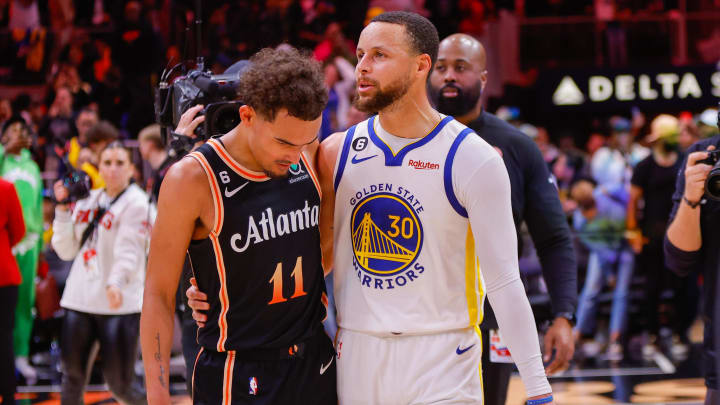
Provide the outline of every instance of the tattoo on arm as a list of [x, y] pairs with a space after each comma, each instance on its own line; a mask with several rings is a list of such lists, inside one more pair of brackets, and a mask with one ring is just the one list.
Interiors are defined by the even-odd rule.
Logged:
[[165, 371], [164, 368], [161, 363], [162, 362], [162, 358], [160, 352], [160, 338], [159, 331], [156, 335], [157, 346], [157, 350], [155, 354], [154, 355], [155, 360], [159, 363], [160, 374], [158, 377], [159, 382], [160, 382], [162, 387], [166, 389], [166, 385], [164, 379], [164, 375]]

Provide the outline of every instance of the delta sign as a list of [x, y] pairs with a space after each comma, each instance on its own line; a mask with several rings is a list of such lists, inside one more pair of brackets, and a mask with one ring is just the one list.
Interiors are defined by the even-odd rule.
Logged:
[[538, 79], [538, 107], [547, 110], [586, 111], [609, 111], [634, 106], [650, 110], [667, 109], [671, 110], [703, 108], [717, 104], [720, 93], [720, 73], [714, 65], [675, 67], [665, 69], [651, 68], [653, 69], [550, 71], [543, 72]]

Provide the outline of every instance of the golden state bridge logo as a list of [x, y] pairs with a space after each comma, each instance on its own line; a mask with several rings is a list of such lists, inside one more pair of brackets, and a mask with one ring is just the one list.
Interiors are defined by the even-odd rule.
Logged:
[[390, 289], [403, 286], [417, 278], [425, 269], [417, 263], [411, 267], [420, 253], [423, 239], [423, 228], [415, 210], [402, 196], [396, 194], [382, 193], [372, 194], [357, 202], [352, 215], [352, 240], [354, 255], [354, 264], [361, 282], [365, 286], [377, 289]]

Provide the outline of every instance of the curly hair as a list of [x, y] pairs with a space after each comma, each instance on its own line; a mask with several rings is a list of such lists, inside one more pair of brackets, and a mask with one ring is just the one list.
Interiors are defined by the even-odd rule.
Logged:
[[320, 116], [328, 100], [327, 90], [324, 83], [323, 73], [319, 63], [310, 57], [302, 54], [297, 49], [290, 47], [285, 47], [281, 49], [264, 48], [250, 58], [250, 65], [240, 78], [237, 89], [239, 99], [254, 109], [266, 119], [273, 121], [278, 111], [285, 108], [291, 116], [307, 121], [315, 120]]

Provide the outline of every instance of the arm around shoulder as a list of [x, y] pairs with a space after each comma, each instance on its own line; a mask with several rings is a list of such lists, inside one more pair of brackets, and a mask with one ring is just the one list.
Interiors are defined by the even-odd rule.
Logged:
[[334, 133], [321, 143], [317, 155], [317, 161], [316, 165], [321, 186], [322, 196], [320, 215], [320, 225], [321, 245], [324, 271], [326, 275], [331, 271], [333, 264], [333, 233], [334, 211], [335, 196], [334, 181], [334, 172], [336, 163], [343, 140], [344, 133]]

